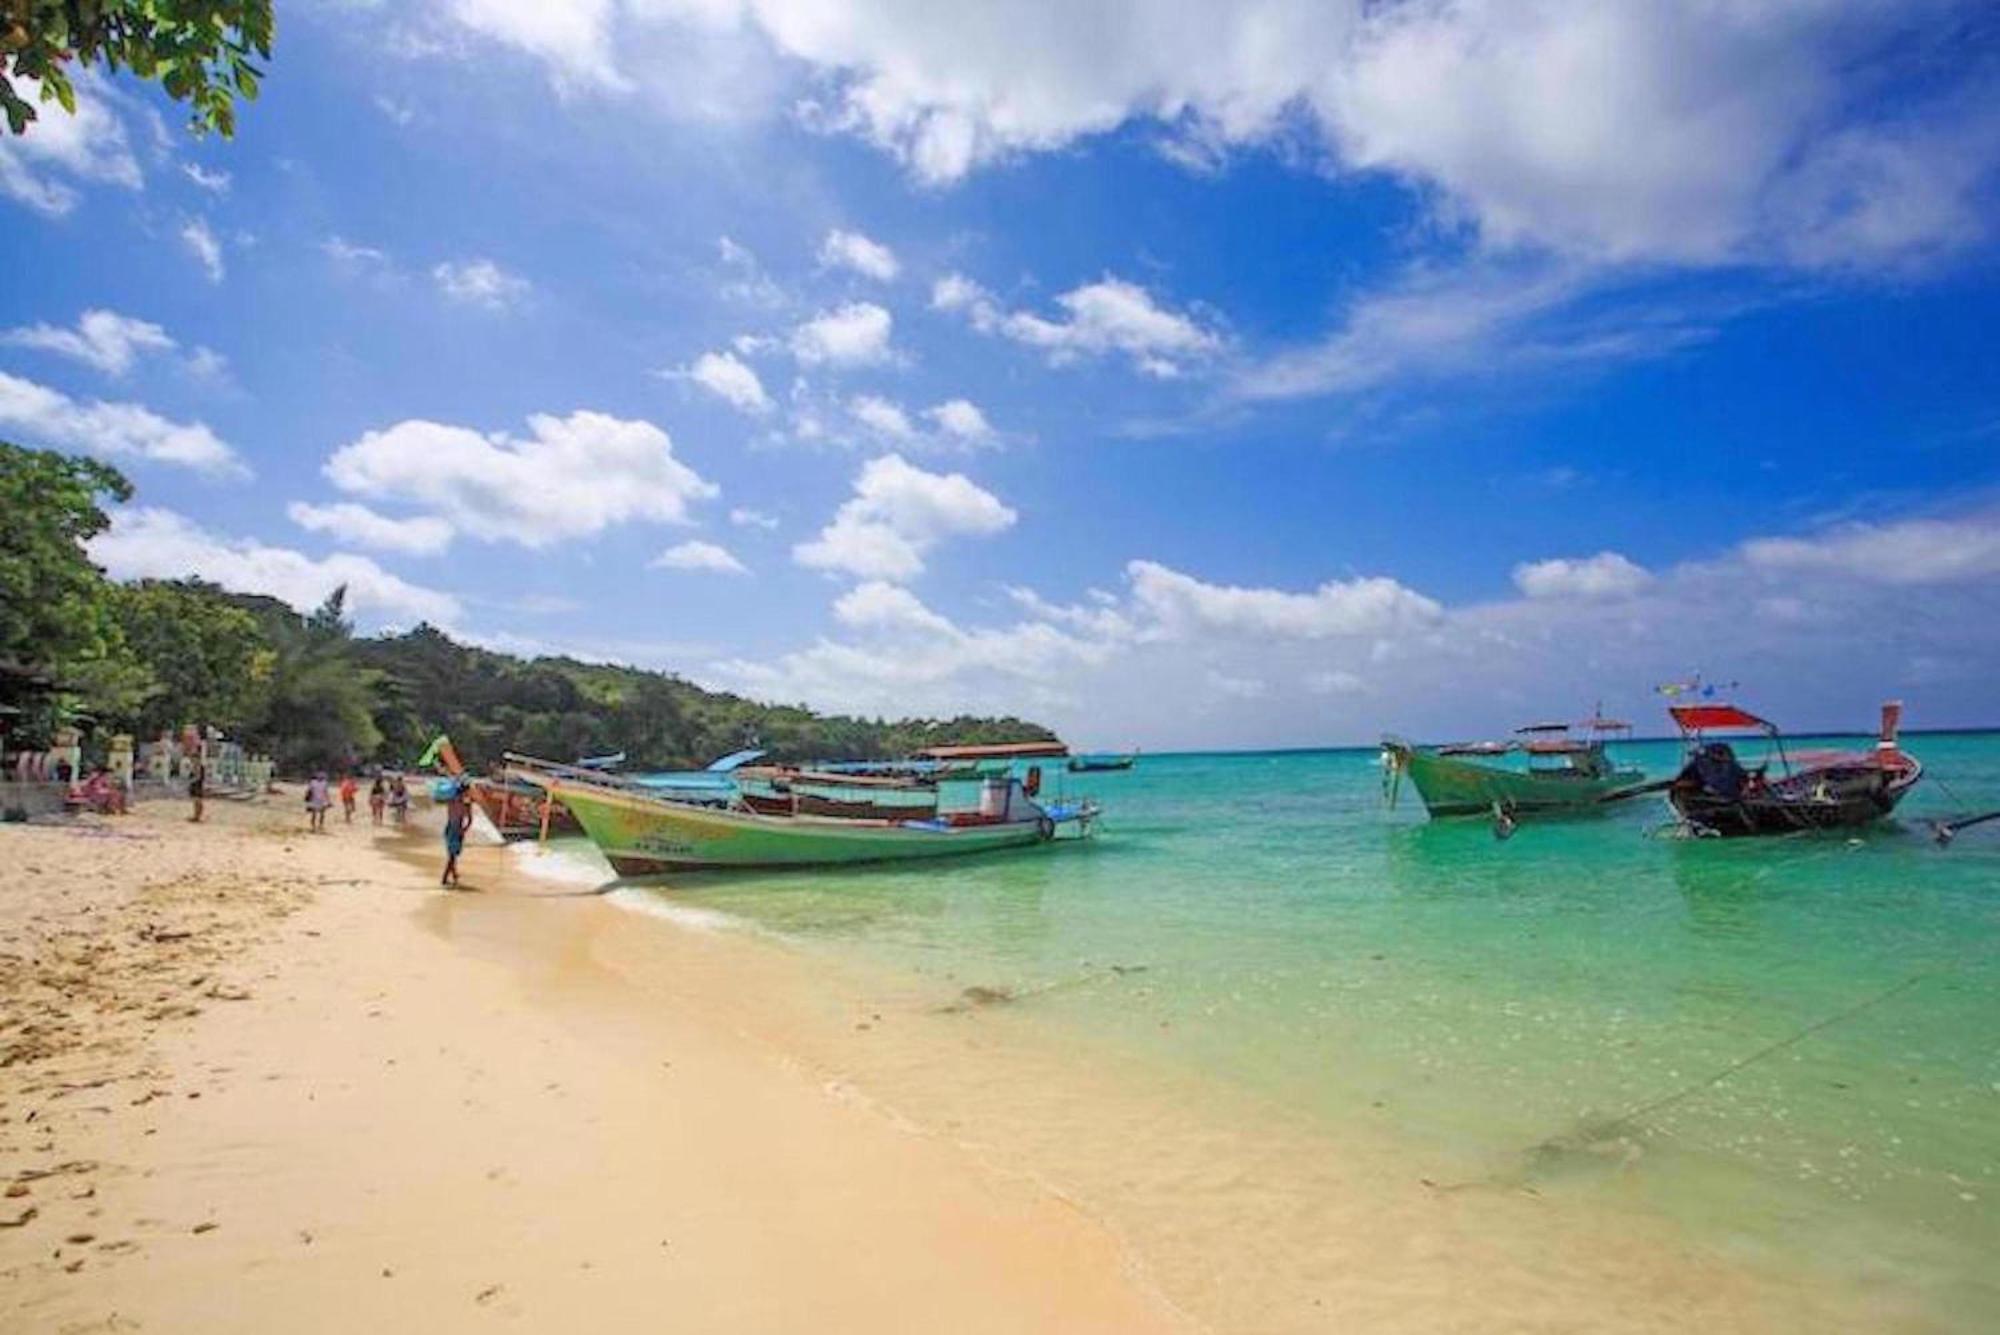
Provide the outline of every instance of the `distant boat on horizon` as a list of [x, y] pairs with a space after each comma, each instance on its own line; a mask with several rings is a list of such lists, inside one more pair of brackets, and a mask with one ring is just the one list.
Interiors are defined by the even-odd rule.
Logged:
[[1095, 753], [1079, 755], [1070, 759], [1067, 766], [1069, 772], [1076, 773], [1114, 772], [1132, 770], [1136, 765], [1138, 751], [1128, 753]]

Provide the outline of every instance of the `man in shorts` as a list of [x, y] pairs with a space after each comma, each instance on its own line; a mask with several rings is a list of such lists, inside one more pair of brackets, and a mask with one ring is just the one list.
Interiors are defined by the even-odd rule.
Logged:
[[443, 834], [447, 858], [440, 884], [447, 887], [455, 887], [459, 884], [458, 861], [463, 849], [466, 829], [471, 825], [473, 806], [468, 782], [461, 780], [453, 786], [447, 806]]

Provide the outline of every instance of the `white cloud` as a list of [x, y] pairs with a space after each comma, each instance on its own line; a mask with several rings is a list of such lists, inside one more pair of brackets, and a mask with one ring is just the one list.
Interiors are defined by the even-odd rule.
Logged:
[[1543, 599], [1566, 598], [1610, 598], [1627, 596], [1645, 588], [1652, 580], [1650, 573], [1621, 554], [1607, 550], [1585, 558], [1555, 558], [1517, 564], [1512, 571], [1513, 583], [1529, 598]]
[[714, 664], [710, 675], [721, 683], [772, 700], [811, 700], [822, 707], [866, 714], [990, 712], [998, 699], [1043, 701], [1051, 683], [1107, 662], [1112, 652], [1106, 645], [1041, 622], [1025, 621], [1009, 626], [964, 628], [932, 609], [907, 590], [885, 581], [866, 581], [843, 593], [832, 606], [835, 621], [855, 638], [847, 641], [824, 639], [793, 653], [753, 660], [729, 660]]
[[774, 406], [755, 370], [730, 351], [704, 353], [683, 374], [688, 378], [743, 412], [759, 415], [768, 413]]
[[819, 250], [819, 262], [827, 268], [844, 268], [878, 281], [887, 282], [894, 280], [900, 272], [900, 265], [894, 253], [887, 247], [859, 233], [836, 229], [828, 232]]
[[78, 110], [73, 117], [54, 103], [41, 102], [39, 81], [19, 75], [10, 75], [18, 95], [36, 105], [40, 116], [25, 135], [0, 134], [0, 192], [45, 216], [60, 217], [72, 211], [80, 199], [79, 184], [102, 183], [138, 191], [144, 182], [122, 120], [114, 109], [119, 99], [107, 82], [87, 72], [74, 78]]
[[[719, 291], [726, 299], [750, 306], [772, 310], [788, 303], [784, 291], [763, 269], [755, 254], [726, 235], [718, 238], [717, 249], [720, 262]], [[747, 353], [751, 349], [741, 346], [737, 350]]]
[[627, 91], [686, 80], [687, 66], [658, 56], [719, 32], [758, 31], [780, 65], [804, 69], [812, 92], [802, 105], [809, 125], [865, 138], [929, 183], [949, 183], [984, 165], [1150, 122], [1174, 159], [1208, 171], [1236, 147], [1299, 143], [1333, 169], [1406, 181], [1446, 224], [1467, 227], [1488, 248], [1535, 248], [1594, 262], [1890, 264], [1983, 230], [1974, 197], [2000, 157], [1987, 61], [1926, 64], [1916, 92], [1895, 85], [1912, 46], [1982, 15], [1978, 0], [1852, 5], [1803, 0], [1704, 7], [1654, 2], [1434, 0], [1391, 5], [1347, 0], [1242, 0], [1232, 5], [1114, 5], [1079, 26], [1073, 6], [1054, 0], [988, 6], [864, 0], [832, 7], [789, 0], [586, 0], [557, 7], [523, 0], [450, 0], [460, 21], [544, 59], [563, 85]]
[[24, 443], [118, 458], [137, 458], [185, 466], [220, 478], [249, 475], [236, 452], [202, 423], [175, 423], [138, 404], [95, 400], [85, 404], [37, 383], [0, 372], [0, 428], [20, 433]]
[[1780, 537], [1754, 539], [1743, 546], [1742, 557], [1752, 566], [1764, 571], [1835, 574], [1871, 583], [1902, 586], [1947, 583], [2000, 575], [2000, 514], [1989, 512], [1958, 519], [1916, 519], [1883, 524], [1857, 523], [1840, 526], [1810, 538]]
[[1911, 519], [1752, 542], [1714, 558], [1662, 569], [1618, 599], [1521, 596], [1448, 608], [1388, 577], [1336, 580], [1305, 588], [1228, 586], [1151, 562], [1131, 561], [1123, 593], [1090, 590], [1077, 604], [1056, 603], [1024, 587], [1006, 589], [1024, 619], [1012, 625], [968, 629], [889, 580], [871, 580], [844, 593], [831, 608], [833, 632], [790, 652], [713, 665], [717, 681], [767, 697], [870, 712], [1012, 711], [1126, 745], [1275, 745], [1364, 740], [1389, 727], [1421, 737], [1481, 735], [1529, 717], [1603, 705], [1648, 727], [1664, 723], [1651, 685], [1699, 666], [1741, 677], [1753, 698], [1799, 729], [1866, 726], [1883, 694], [1909, 695], [1913, 714], [1944, 726], [1985, 718], [2000, 637], [2000, 508], [1949, 517]]
[[788, 343], [794, 355], [803, 365], [844, 367], [876, 365], [892, 360], [891, 335], [894, 321], [889, 311], [874, 303], [855, 302], [819, 314], [794, 329]]
[[927, 607], [912, 593], [900, 586], [877, 580], [868, 580], [842, 594], [833, 605], [833, 613], [839, 624], [856, 629], [906, 629], [949, 635], [954, 630], [950, 622]]
[[1371, 636], [1433, 625], [1444, 614], [1440, 604], [1384, 576], [1327, 581], [1310, 592], [1298, 593], [1274, 589], [1213, 584], [1149, 560], [1133, 560], [1126, 565], [1135, 608], [1153, 621], [1159, 634], [1171, 636], [1201, 631], [1217, 631], [1253, 637], [1312, 640], [1343, 636]]
[[613, 42], [611, 27], [617, 7], [609, 0], [448, 0], [451, 15], [469, 28], [546, 61], [558, 77], [559, 89], [592, 88], [609, 91], [628, 91], [631, 83], [618, 71], [612, 56]]
[[939, 430], [952, 437], [965, 442], [978, 442], [990, 439], [995, 433], [983, 412], [977, 405], [964, 398], [955, 398], [927, 408], [924, 414]]
[[292, 549], [270, 546], [257, 540], [220, 536], [173, 511], [150, 507], [128, 507], [115, 512], [111, 529], [89, 542], [90, 555], [114, 577], [178, 579], [196, 576], [238, 591], [271, 595], [304, 612], [316, 607], [336, 586], [347, 585], [349, 608], [360, 617], [375, 621], [452, 623], [459, 616], [461, 606], [451, 594], [413, 584], [384, 570], [371, 559], [343, 553], [316, 560]]
[[933, 285], [932, 304], [937, 309], [963, 312], [975, 328], [1045, 350], [1053, 364], [1065, 364], [1087, 356], [1124, 354], [1140, 372], [1164, 379], [1178, 375], [1186, 364], [1212, 356], [1222, 348], [1222, 338], [1188, 316], [1160, 306], [1143, 287], [1112, 276], [1073, 289], [1055, 298], [1063, 314], [1053, 319], [1026, 310], [1004, 312], [983, 288], [963, 275], [950, 274]]
[[689, 540], [666, 549], [648, 563], [651, 568], [731, 574], [749, 574], [748, 570], [730, 551], [718, 544], [700, 540]]
[[495, 311], [505, 310], [523, 301], [531, 291], [531, 285], [527, 280], [505, 270], [489, 259], [474, 258], [465, 260], [440, 262], [431, 271], [439, 290], [451, 300]]
[[286, 507], [290, 520], [309, 531], [330, 534], [338, 540], [370, 548], [414, 555], [432, 555], [446, 550], [454, 534], [449, 522], [428, 514], [395, 519], [350, 501], [319, 505], [296, 501]]
[[735, 507], [728, 512], [728, 520], [733, 526], [775, 530], [779, 525], [779, 521], [776, 517], [753, 508], [745, 507]]
[[199, 164], [190, 162], [183, 164], [182, 170], [187, 179], [199, 188], [214, 194], [221, 195], [229, 193], [232, 183], [232, 176], [227, 170], [206, 168]]
[[992, 536], [1014, 525], [1017, 513], [962, 474], [930, 474], [892, 453], [866, 463], [855, 480], [853, 497], [844, 503], [816, 539], [794, 546], [794, 559], [803, 566], [850, 574], [864, 579], [905, 580], [923, 572], [925, 555], [939, 542], [957, 536]]
[[850, 400], [847, 408], [854, 418], [875, 433], [899, 442], [908, 442], [916, 438], [916, 432], [903, 408], [891, 401], [875, 395], [859, 395]]
[[85, 310], [72, 330], [41, 323], [12, 329], [0, 335], [0, 342], [53, 352], [81, 361], [112, 376], [124, 375], [145, 352], [165, 352], [176, 348], [175, 340], [158, 324], [102, 309]]
[[202, 268], [210, 283], [220, 283], [225, 276], [226, 271], [222, 244], [206, 220], [201, 218], [191, 218], [185, 222], [179, 233], [180, 239]]
[[410, 502], [444, 517], [460, 535], [491, 542], [510, 541], [537, 548], [627, 522], [685, 523], [689, 504], [718, 495], [718, 490], [676, 457], [668, 434], [650, 423], [581, 409], [565, 417], [531, 415], [527, 439], [413, 418], [367, 434], [332, 454], [323, 472], [341, 491], [374, 499]]
[[321, 250], [336, 263], [344, 267], [357, 268], [389, 265], [389, 258], [384, 250], [350, 242], [338, 235], [329, 235], [320, 245]]

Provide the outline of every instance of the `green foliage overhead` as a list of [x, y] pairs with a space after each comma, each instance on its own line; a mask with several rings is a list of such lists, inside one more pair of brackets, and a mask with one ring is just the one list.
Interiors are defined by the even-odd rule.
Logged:
[[23, 134], [39, 113], [14, 84], [21, 78], [39, 83], [41, 101], [54, 101], [73, 115], [76, 108], [70, 64], [129, 70], [141, 79], [158, 83], [172, 98], [190, 105], [192, 128], [198, 133], [213, 130], [226, 137], [234, 134], [236, 99], [254, 100], [264, 71], [254, 61], [269, 58], [274, 34], [273, 0], [0, 0], [0, 102], [12, 133]]

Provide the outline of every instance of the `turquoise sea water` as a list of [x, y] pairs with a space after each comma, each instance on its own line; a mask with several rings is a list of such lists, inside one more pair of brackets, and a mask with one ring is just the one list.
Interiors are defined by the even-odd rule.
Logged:
[[[1892, 822], [1849, 836], [1730, 841], [1658, 838], [1668, 811], [1650, 798], [1601, 817], [1528, 824], [1500, 843], [1482, 820], [1430, 823], [1411, 792], [1385, 811], [1375, 751], [1147, 756], [1131, 774], [1069, 776], [1067, 789], [1101, 797], [1109, 814], [1091, 842], [955, 864], [756, 877], [689, 878], [650, 893], [757, 925], [803, 947], [936, 979], [941, 997], [969, 983], [1028, 997], [1051, 1026], [1167, 1062], [1337, 1128], [1364, 1122], [1473, 1173], [1548, 1189], [1615, 1173], [1626, 1193], [1720, 1248], [1805, 1259], [1909, 1289], [1947, 1325], [2000, 1323], [2000, 1282], [1988, 1273], [2000, 1228], [2000, 822], [1968, 832], [1948, 851], [1930, 840], [1925, 818], [2000, 806], [2000, 734], [1907, 737], [1931, 775]], [[1663, 776], [1679, 749], [1661, 741], [1617, 748], [1621, 757]]]

